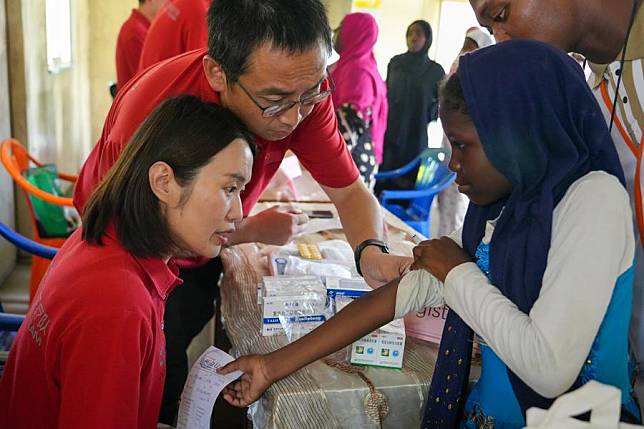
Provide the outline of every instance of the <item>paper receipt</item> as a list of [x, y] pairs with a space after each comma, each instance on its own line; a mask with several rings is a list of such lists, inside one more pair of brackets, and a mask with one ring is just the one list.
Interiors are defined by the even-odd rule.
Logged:
[[209, 429], [212, 410], [217, 398], [225, 387], [242, 375], [242, 371], [235, 371], [226, 375], [219, 374], [215, 371], [235, 359], [231, 356], [211, 345], [192, 366], [182, 393], [177, 425], [177, 429]]

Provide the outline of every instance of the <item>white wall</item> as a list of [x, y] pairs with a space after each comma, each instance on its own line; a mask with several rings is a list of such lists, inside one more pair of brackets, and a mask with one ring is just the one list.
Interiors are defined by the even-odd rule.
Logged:
[[[0, 0], [0, 94], [6, 94], [0, 97], [0, 141], [10, 136], [10, 115], [8, 70], [7, 66], [8, 62], [8, 58], [6, 34], [7, 27], [6, 22], [6, 17], [5, 0]], [[6, 172], [4, 168], [0, 167], [0, 220], [12, 228], [14, 227], [14, 211], [15, 211], [12, 180]], [[16, 254], [15, 247], [4, 240], [0, 238], [0, 284], [12, 270], [16, 260]]]
[[108, 81], [116, 81], [115, 53], [117, 36], [122, 24], [129, 16], [132, 9], [137, 7], [139, 0], [114, 0], [106, 1], [84, 0], [91, 3], [89, 10], [89, 20], [90, 24], [89, 39], [90, 49], [88, 53], [90, 70], [91, 118], [92, 125], [91, 130], [91, 148], [100, 136], [105, 118], [111, 106], [112, 99], [108, 91]]
[[[427, 21], [431, 24], [434, 35], [434, 42], [436, 41], [435, 37], [437, 33], [438, 21], [439, 0], [382, 0], [382, 5], [377, 18], [380, 29], [380, 35], [378, 43], [376, 46], [375, 53], [379, 69], [384, 79], [386, 75], [387, 64], [392, 57], [407, 51], [406, 40], [406, 29], [412, 22], [419, 19], [423, 19]], [[430, 58], [434, 58], [435, 44], [433, 44], [429, 53]]]
[[437, 47], [435, 60], [440, 63], [447, 72], [448, 72], [454, 60], [459, 53], [463, 43], [465, 34], [468, 29], [473, 26], [478, 26], [475, 15], [468, 1], [466, 0], [444, 0], [441, 7], [439, 20], [442, 24], [435, 33], [435, 40]]

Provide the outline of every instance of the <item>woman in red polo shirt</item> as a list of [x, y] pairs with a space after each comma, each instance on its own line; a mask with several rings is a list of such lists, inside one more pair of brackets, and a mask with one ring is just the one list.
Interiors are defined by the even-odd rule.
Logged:
[[158, 107], [139, 128], [117, 162], [89, 200], [83, 219], [83, 226], [68, 239], [57, 255], [43, 281], [17, 336], [0, 383], [0, 428], [156, 428], [165, 374], [165, 350], [163, 323], [165, 300], [171, 290], [180, 283], [173, 257], [199, 256], [211, 258], [217, 256], [242, 216], [240, 193], [250, 179], [254, 150], [252, 137], [241, 123], [226, 109], [190, 96], [183, 96], [168, 100]]

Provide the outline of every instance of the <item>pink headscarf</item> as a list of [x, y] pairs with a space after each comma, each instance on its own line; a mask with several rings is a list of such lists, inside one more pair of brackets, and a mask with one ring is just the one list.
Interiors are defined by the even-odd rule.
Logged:
[[371, 15], [364, 13], [354, 13], [344, 16], [339, 37], [340, 45], [340, 57], [331, 74], [336, 87], [332, 97], [336, 107], [346, 103], [354, 105], [359, 111], [364, 112], [370, 107], [372, 111], [372, 125], [371, 130], [375, 156], [378, 163], [382, 163], [383, 143], [384, 135], [387, 124], [387, 108], [386, 86], [379, 72], [373, 51], [378, 35], [378, 27], [376, 21]]

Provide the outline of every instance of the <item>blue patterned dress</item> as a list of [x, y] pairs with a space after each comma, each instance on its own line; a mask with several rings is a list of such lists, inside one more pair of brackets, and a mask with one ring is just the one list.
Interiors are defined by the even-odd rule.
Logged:
[[[629, 376], [628, 347], [628, 329], [631, 311], [623, 311], [632, 307], [632, 290], [634, 266], [618, 277], [618, 278], [606, 313], [587, 359], [582, 368], [579, 377], [581, 384], [594, 380], [617, 387], [622, 391], [622, 406], [639, 419], [640, 413], [634, 398]], [[465, 417], [461, 427], [469, 429], [522, 429], [525, 425], [525, 420], [509, 379], [506, 366], [490, 347], [479, 338], [482, 357], [482, 367], [481, 376], [470, 393], [465, 405]], [[489, 277], [489, 245], [482, 241], [476, 250], [477, 266]]]

